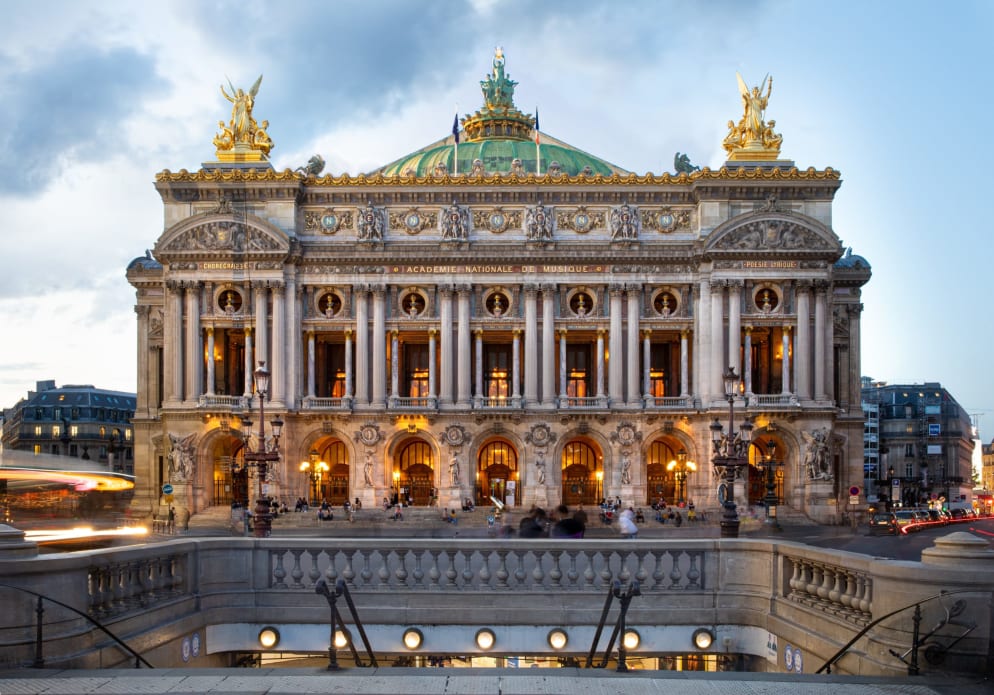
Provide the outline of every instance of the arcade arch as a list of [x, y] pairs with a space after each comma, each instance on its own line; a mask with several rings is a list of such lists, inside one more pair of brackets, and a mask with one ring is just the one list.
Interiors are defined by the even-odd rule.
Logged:
[[[668, 504], [676, 504], [678, 495], [676, 473], [667, 469], [667, 465], [672, 461], [677, 460], [679, 452], [685, 449], [680, 442], [672, 438], [662, 437], [652, 441], [647, 448], [645, 457], [646, 465], [646, 503], [651, 505], [661, 499]], [[686, 485], [690, 480], [681, 483]], [[684, 497], [688, 496], [684, 490]]]
[[561, 456], [562, 484], [562, 502], [568, 506], [595, 505], [599, 503], [604, 493], [603, 481], [604, 477], [603, 456], [597, 443], [588, 438], [578, 438], [565, 443]]
[[479, 505], [490, 505], [490, 496], [506, 504], [513, 502], [519, 504], [523, 492], [520, 488], [520, 474], [518, 466], [518, 453], [511, 443], [502, 439], [492, 439], [482, 446], [477, 457], [475, 496], [475, 503]]
[[317, 452], [319, 461], [326, 463], [328, 467], [327, 473], [322, 474], [317, 484], [318, 494], [318, 500], [326, 500], [332, 505], [341, 505], [350, 500], [350, 466], [347, 447], [343, 441], [334, 437], [329, 437], [316, 442], [313, 450]]
[[391, 490], [391, 499], [396, 493], [402, 499], [408, 499], [415, 505], [428, 505], [435, 494], [435, 459], [432, 446], [424, 440], [413, 438], [401, 443], [394, 458], [393, 471], [393, 484]]

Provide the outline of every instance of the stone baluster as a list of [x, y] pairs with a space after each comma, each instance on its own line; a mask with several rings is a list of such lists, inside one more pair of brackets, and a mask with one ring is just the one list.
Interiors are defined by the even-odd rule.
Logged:
[[291, 551], [294, 561], [290, 574], [292, 579], [291, 587], [297, 589], [305, 588], [302, 581], [304, 574], [301, 565], [301, 557], [304, 550], [296, 549]]
[[430, 561], [430, 566], [428, 574], [430, 583], [428, 588], [432, 590], [440, 590], [441, 586], [439, 582], [441, 576], [441, 572], [439, 568], [438, 561], [440, 553], [435, 550], [429, 551]]
[[394, 574], [398, 582], [402, 586], [406, 586], [407, 583], [408, 573], [406, 569], [406, 555], [408, 551], [403, 548], [397, 548], [394, 550], [397, 560], [397, 566], [394, 572]]
[[489, 567], [491, 554], [489, 553], [485, 553], [481, 551], [482, 561], [480, 572], [479, 571], [480, 588], [489, 588], [490, 584], [491, 575]]
[[653, 591], [659, 591], [662, 587], [662, 582], [665, 576], [665, 571], [663, 566], [664, 562], [664, 558], [670, 555], [668, 551], [653, 551], [654, 567], [652, 575], [653, 583], [650, 589]]
[[497, 550], [498, 560], [498, 568], [496, 573], [497, 585], [496, 589], [506, 590], [510, 588], [508, 582], [509, 574], [506, 563], [507, 550], [501, 549]]
[[703, 553], [687, 552], [689, 558], [690, 564], [686, 575], [688, 580], [687, 589], [697, 589], [699, 590], [704, 588], [700, 581], [701, 573], [697, 566], [699, 557], [703, 562]]
[[593, 566], [593, 559], [594, 555], [593, 551], [584, 551], [585, 564], [583, 575], [584, 579], [584, 590], [592, 591], [594, 588], [594, 582], [596, 578]]
[[562, 583], [563, 574], [560, 568], [560, 556], [562, 551], [558, 550], [551, 550], [552, 566], [549, 572], [549, 577], [554, 586], [562, 591], [564, 587]]
[[459, 577], [455, 567], [455, 559], [457, 551], [449, 549], [445, 551], [448, 559], [448, 564], [445, 575], [446, 577], [446, 588], [453, 589], [457, 587], [456, 580]]
[[472, 551], [468, 552], [462, 551], [461, 554], [463, 558], [463, 563], [462, 578], [464, 587], [471, 588], [473, 584], [473, 580], [474, 574], [472, 568], [472, 561], [473, 553]]
[[577, 569], [576, 562], [578, 555], [576, 552], [569, 552], [569, 567], [567, 571], [567, 577], [569, 581], [569, 587], [572, 591], [580, 589], [578, 585], [579, 573]]
[[276, 565], [273, 571], [273, 580], [274, 578], [273, 588], [280, 589], [287, 589], [288, 587], [284, 580], [287, 574], [287, 573], [283, 565], [283, 551], [272, 551], [270, 554], [270, 563], [274, 558]]
[[414, 550], [413, 553], [414, 561], [415, 565], [411, 576], [414, 581], [414, 586], [417, 586], [421, 584], [425, 574], [422, 565], [422, 559], [423, 551]]
[[542, 565], [544, 553], [533, 553], [533, 557], [535, 558], [535, 565], [532, 572], [532, 580], [533, 578], [535, 588], [540, 587], [544, 584], [545, 577], [545, 573]]
[[363, 585], [368, 586], [372, 577], [372, 571], [370, 565], [372, 552], [368, 550], [362, 550], [362, 556], [363, 566], [360, 575]]
[[337, 552], [333, 551], [328, 551], [327, 553], [329, 560], [329, 564], [325, 571], [325, 575], [326, 583], [333, 588], [337, 582], [338, 574], [336, 563]]

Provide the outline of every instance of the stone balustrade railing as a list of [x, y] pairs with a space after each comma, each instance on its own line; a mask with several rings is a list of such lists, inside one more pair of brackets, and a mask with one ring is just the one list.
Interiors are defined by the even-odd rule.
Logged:
[[[583, 632], [597, 625], [606, 594], [614, 582], [639, 581], [642, 593], [629, 607], [627, 622], [644, 633], [644, 652], [664, 643], [673, 630], [711, 627], [717, 635], [715, 650], [733, 643], [737, 652], [765, 659], [768, 634], [793, 645], [803, 645], [812, 671], [875, 619], [945, 590], [975, 589], [973, 612], [993, 615], [994, 562], [978, 549], [965, 561], [960, 550], [937, 554], [926, 563], [894, 561], [773, 540], [539, 539], [447, 538], [179, 538], [169, 541], [65, 554], [37, 555], [24, 543], [0, 547], [0, 668], [30, 664], [34, 654], [35, 599], [9, 587], [22, 587], [54, 598], [100, 621], [164, 665], [175, 661], [178, 641], [196, 631], [224, 630], [248, 641], [235, 650], [251, 650], [252, 630], [236, 626], [280, 625], [285, 627], [326, 625], [328, 608], [314, 590], [319, 580], [345, 580], [364, 623], [383, 630], [412, 625], [466, 625], [482, 620], [496, 629], [556, 625]], [[46, 662], [71, 667], [107, 666], [128, 661], [111, 642], [79, 619], [49, 605], [44, 626]], [[859, 661], [841, 659], [832, 672], [889, 675], [902, 674], [904, 666], [889, 653], [907, 649], [911, 632], [910, 611], [879, 625], [860, 642]], [[990, 621], [980, 621], [980, 627], [956, 645], [946, 660], [966, 672], [983, 668], [990, 657]]]

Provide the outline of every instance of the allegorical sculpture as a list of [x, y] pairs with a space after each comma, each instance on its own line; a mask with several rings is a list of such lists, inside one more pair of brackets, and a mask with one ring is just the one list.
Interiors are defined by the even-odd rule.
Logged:
[[738, 84], [743, 104], [743, 115], [737, 123], [733, 121], [728, 122], [729, 131], [723, 142], [723, 146], [729, 154], [729, 161], [771, 161], [779, 158], [782, 136], [774, 132], [775, 120], [765, 121], [765, 114], [772, 88], [772, 77], [767, 76], [760, 85], [749, 88], [739, 73], [737, 73]]
[[274, 145], [267, 132], [269, 124], [265, 119], [260, 126], [253, 117], [254, 102], [262, 80], [261, 74], [249, 90], [237, 89], [229, 82], [230, 95], [221, 84], [221, 94], [233, 104], [231, 118], [227, 125], [219, 120], [220, 133], [215, 136], [213, 141], [217, 149], [218, 162], [257, 162], [266, 161], [269, 153]]

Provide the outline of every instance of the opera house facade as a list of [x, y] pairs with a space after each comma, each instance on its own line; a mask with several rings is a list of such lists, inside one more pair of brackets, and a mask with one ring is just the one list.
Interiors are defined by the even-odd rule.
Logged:
[[[537, 130], [536, 117], [518, 111], [500, 53], [483, 83], [481, 109], [460, 119], [446, 137], [365, 175], [322, 175], [318, 158], [296, 171], [274, 171], [267, 158], [272, 142], [253, 114], [258, 81], [248, 93], [232, 90], [232, 118], [215, 140], [217, 158], [197, 171], [161, 172], [154, 181], [164, 205], [164, 226], [151, 251], [128, 265], [127, 277], [136, 290], [138, 381], [134, 431], [137, 512], [158, 514], [167, 484], [177, 507], [192, 514], [253, 499], [259, 490], [291, 504], [299, 497], [376, 506], [396, 495], [417, 505], [492, 504], [490, 497], [512, 507], [597, 504], [603, 497], [641, 508], [659, 500], [717, 511], [720, 474], [712, 464], [733, 417], [735, 431], [750, 433], [733, 493], [741, 509], [775, 495], [781, 513], [835, 524], [850, 504], [850, 488], [863, 482], [863, 424], [860, 397], [860, 289], [871, 277], [868, 263], [844, 248], [832, 224], [832, 205], [841, 177], [833, 168], [800, 168], [780, 157], [781, 139], [766, 116], [770, 84], [749, 90], [741, 81], [743, 115], [729, 124], [724, 167], [700, 169], [678, 155], [673, 173], [635, 174]], [[263, 450], [256, 433], [259, 405], [252, 376], [261, 361], [270, 372], [264, 412], [283, 421], [281, 437], [264, 445], [280, 457], [260, 481], [244, 453]], [[730, 395], [724, 382], [731, 369], [737, 379]], [[326, 463], [316, 474], [301, 463]]]

